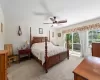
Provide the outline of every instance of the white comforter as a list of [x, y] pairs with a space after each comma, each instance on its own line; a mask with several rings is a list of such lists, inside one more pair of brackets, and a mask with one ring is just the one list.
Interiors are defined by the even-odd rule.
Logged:
[[[37, 43], [33, 44], [31, 48], [32, 54], [36, 56], [38, 59], [42, 61], [42, 65], [45, 61], [45, 43], [44, 42], [42, 43]], [[47, 45], [48, 46], [47, 49], [47, 56], [49, 57], [57, 54], [62, 52], [67, 51], [67, 49], [63, 47], [59, 46], [54, 46], [52, 43], [48, 42]]]

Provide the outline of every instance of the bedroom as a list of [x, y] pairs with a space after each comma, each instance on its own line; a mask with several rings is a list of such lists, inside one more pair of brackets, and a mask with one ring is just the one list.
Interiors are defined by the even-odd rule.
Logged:
[[[99, 6], [100, 2], [99, 0], [94, 1], [88, 0], [81, 1], [77, 0], [76, 1], [68, 0], [21, 0], [0, 0], [0, 5], [1, 3], [0, 10], [0, 21], [3, 25], [3, 31], [2, 31], [0, 26], [0, 50], [3, 50], [4, 48], [4, 44], [12, 44], [13, 46], [13, 52], [14, 54], [18, 54], [18, 49], [19, 49], [24, 45], [27, 43], [28, 45], [30, 41], [30, 26], [31, 28], [31, 33], [32, 37], [43, 37], [47, 36], [50, 41], [57, 46], [63, 46], [64, 48], [66, 41], [65, 42], [66, 36], [66, 34], [70, 34], [70, 47], [69, 52], [70, 56], [68, 61], [67, 59], [53, 67], [49, 69], [47, 74], [46, 74], [44, 69], [33, 59], [20, 62], [20, 64], [16, 64], [12, 65], [11, 66], [8, 71], [8, 79], [11, 80], [26, 80], [30, 79], [39, 80], [52, 80], [56, 79], [61, 80], [72, 80], [73, 78], [74, 77], [72, 72], [78, 65], [83, 59], [83, 57], [86, 57], [92, 54], [91, 51], [91, 43], [94, 42], [99, 42], [99, 28], [98, 30], [97, 24], [99, 27], [100, 19], [100, 10], [99, 12], [100, 4]], [[45, 23], [51, 23], [53, 22], [49, 19], [52, 18], [55, 16], [56, 16], [57, 21], [62, 20], [67, 20], [67, 23], [56, 24], [42, 24]], [[20, 36], [18, 35], [19, 25], [22, 33]], [[89, 27], [89, 25], [93, 25], [93, 28]], [[83, 27], [86, 26], [86, 28], [84, 29], [79, 27]], [[95, 40], [94, 35], [98, 36]], [[31, 67], [35, 67], [34, 68], [33, 70], [29, 70], [33, 68]], [[54, 76], [59, 76], [58, 78]], [[90, 31], [91, 33], [88, 32]], [[66, 65], [68, 64], [69, 66]], [[67, 74], [68, 76], [65, 75]], [[89, 35], [90, 33], [90, 37]]]

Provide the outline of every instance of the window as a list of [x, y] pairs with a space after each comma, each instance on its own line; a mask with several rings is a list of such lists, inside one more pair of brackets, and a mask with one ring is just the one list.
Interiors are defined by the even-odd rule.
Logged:
[[79, 52], [80, 52], [80, 43], [79, 34], [77, 33], [73, 33], [73, 50]]
[[88, 38], [89, 42], [88, 40], [90, 46], [93, 42], [100, 42], [100, 30], [92, 30], [88, 32]]
[[[80, 51], [80, 42], [79, 35], [76, 31], [75, 33], [68, 34], [69, 36], [69, 47], [71, 51], [81, 52]], [[67, 38], [67, 35], [66, 36]]]
[[68, 34], [68, 35], [66, 33], [66, 39], [67, 37], [68, 36], [69, 36], [69, 49], [72, 50], [72, 34]]

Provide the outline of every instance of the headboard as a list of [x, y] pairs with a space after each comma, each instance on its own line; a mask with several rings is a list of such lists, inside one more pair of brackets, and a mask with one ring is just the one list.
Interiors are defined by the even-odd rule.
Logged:
[[33, 37], [31, 43], [31, 45], [35, 43], [45, 42], [45, 39], [47, 39], [47, 37]]
[[49, 39], [48, 41], [48, 37], [32, 37], [31, 30], [31, 26], [30, 28], [30, 49], [32, 45], [32, 44], [37, 43], [50, 41], [50, 30], [49, 33]]

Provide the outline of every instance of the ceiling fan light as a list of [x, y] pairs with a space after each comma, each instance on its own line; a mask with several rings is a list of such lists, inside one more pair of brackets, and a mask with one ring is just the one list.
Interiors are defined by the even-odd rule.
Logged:
[[58, 24], [53, 24], [54, 27], [58, 26], [56, 25]]

